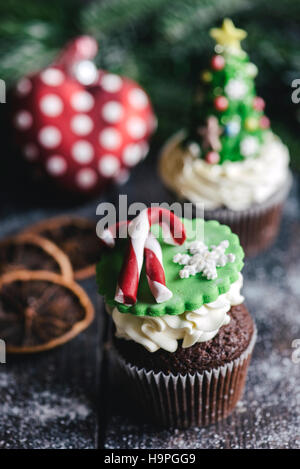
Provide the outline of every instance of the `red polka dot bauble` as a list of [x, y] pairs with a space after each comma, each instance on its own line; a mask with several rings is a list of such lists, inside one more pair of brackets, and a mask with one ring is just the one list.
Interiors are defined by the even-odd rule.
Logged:
[[46, 174], [63, 188], [72, 192], [92, 195], [102, 190], [108, 181], [113, 180], [123, 182], [127, 179], [130, 169], [145, 157], [148, 151], [148, 140], [156, 125], [155, 118], [149, 98], [143, 89], [132, 80], [103, 70], [97, 70], [91, 59], [97, 54], [97, 43], [92, 37], [84, 36], [72, 41], [53, 64], [36, 74], [20, 80], [16, 87], [13, 112], [13, 123], [17, 133], [17, 138], [27, 160], [40, 166]]
[[211, 62], [211, 66], [214, 70], [218, 71], [223, 69], [225, 65], [225, 60], [223, 56], [221, 55], [216, 55], [212, 57]]
[[253, 108], [258, 111], [263, 111], [265, 107], [265, 102], [263, 98], [256, 96], [253, 100]]
[[220, 154], [214, 151], [209, 151], [205, 156], [205, 161], [210, 164], [215, 164], [219, 163], [220, 159]]
[[214, 102], [214, 106], [216, 110], [221, 111], [225, 111], [228, 107], [228, 101], [226, 97], [224, 96], [219, 96], [215, 98]]

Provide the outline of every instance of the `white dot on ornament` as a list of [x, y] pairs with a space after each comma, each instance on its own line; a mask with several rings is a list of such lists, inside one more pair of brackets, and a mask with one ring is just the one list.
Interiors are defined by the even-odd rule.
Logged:
[[25, 96], [31, 92], [32, 86], [31, 81], [27, 78], [22, 78], [17, 84], [16, 89], [18, 94], [24, 96]]
[[31, 127], [33, 120], [32, 116], [28, 111], [24, 110], [22, 110], [17, 113], [15, 117], [15, 123], [16, 127], [20, 130], [26, 130]]
[[62, 137], [60, 132], [59, 129], [53, 126], [46, 126], [41, 129], [38, 136], [39, 141], [44, 147], [49, 148], [53, 148], [59, 145], [60, 142]]
[[76, 63], [72, 69], [72, 71], [74, 75], [79, 82], [84, 85], [90, 85], [94, 83], [98, 76], [98, 72], [96, 67], [94, 63], [88, 60], [83, 60], [77, 63]]
[[104, 155], [99, 162], [98, 166], [100, 174], [104, 176], [105, 177], [110, 177], [114, 176], [119, 169], [120, 165], [119, 159], [116, 156], [112, 155]]
[[120, 90], [122, 86], [122, 80], [118, 75], [112, 74], [105, 74], [101, 79], [101, 84], [104, 90], [111, 93], [116, 92]]
[[121, 185], [126, 183], [128, 180], [130, 175], [129, 171], [125, 169], [121, 169], [114, 178], [114, 180], [116, 183]]
[[142, 159], [144, 159], [147, 155], [149, 151], [149, 147], [148, 143], [144, 142], [143, 142], [140, 144], [142, 148]]
[[99, 142], [103, 147], [108, 149], [110, 150], [118, 148], [121, 144], [122, 139], [121, 135], [119, 131], [112, 127], [104, 129], [100, 134], [99, 137]]
[[37, 159], [39, 153], [38, 148], [34, 143], [29, 143], [24, 146], [23, 151], [25, 158], [29, 161], [33, 161]]
[[78, 140], [72, 147], [71, 152], [74, 159], [76, 161], [81, 164], [87, 164], [91, 162], [94, 156], [94, 150], [92, 145], [88, 142], [84, 140]]
[[51, 117], [55, 117], [59, 115], [63, 110], [63, 102], [60, 97], [54, 94], [47, 94], [41, 99], [40, 104], [40, 108], [43, 113], [47, 116]]
[[94, 125], [92, 119], [88, 116], [84, 114], [79, 114], [72, 118], [71, 123], [71, 128], [74, 133], [78, 135], [82, 136], [86, 135], [92, 131]]
[[66, 171], [67, 167], [67, 164], [64, 158], [58, 155], [55, 155], [51, 157], [47, 160], [46, 167], [48, 173], [53, 176], [59, 176], [63, 175]]
[[128, 122], [126, 126], [129, 134], [132, 138], [137, 138], [135, 139], [141, 138], [145, 136], [147, 130], [145, 121], [139, 117], [132, 117]]
[[111, 123], [115, 123], [119, 121], [122, 117], [124, 113], [124, 111], [123, 107], [119, 102], [115, 101], [108, 101], [103, 107], [101, 112], [102, 116], [107, 122]]
[[140, 161], [143, 156], [143, 149], [141, 145], [137, 144], [130, 144], [125, 147], [125, 148], [123, 152], [123, 161], [126, 165], [131, 166], [135, 165], [136, 164]]
[[64, 80], [64, 75], [62, 71], [58, 69], [54, 68], [48, 68], [42, 72], [40, 76], [42, 80], [46, 85], [51, 86], [57, 86], [61, 85]]
[[93, 96], [89, 93], [85, 91], [80, 91], [72, 95], [71, 100], [71, 105], [76, 111], [83, 112], [89, 111], [93, 106], [94, 104], [94, 100]]
[[96, 183], [98, 178], [96, 173], [93, 169], [89, 168], [86, 168], [79, 171], [76, 176], [76, 181], [78, 185], [81, 189], [89, 189], [93, 187]]
[[148, 104], [148, 99], [146, 93], [142, 90], [137, 88], [133, 88], [128, 94], [128, 98], [129, 102], [133, 107], [137, 109], [141, 109], [145, 108]]

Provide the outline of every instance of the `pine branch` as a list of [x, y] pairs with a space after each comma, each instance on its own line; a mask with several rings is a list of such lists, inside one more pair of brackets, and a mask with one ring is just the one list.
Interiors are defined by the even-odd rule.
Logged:
[[[69, 0], [63, 3], [59, 0], [51, 0], [51, 2], [38, 2], [31, 0], [26, 0], [26, 8], [22, 8], [19, 0], [8, 0], [0, 3], [0, 33], [1, 37], [0, 54], [0, 77], [5, 80], [8, 85], [25, 74], [33, 72], [48, 64], [68, 39], [79, 32], [78, 23], [79, 9], [75, 8], [82, 3], [78, 0], [73, 1]], [[72, 15], [70, 13], [72, 7]]]
[[195, 43], [195, 33], [199, 36], [199, 40], [195, 44], [198, 49], [204, 49], [208, 44], [212, 44], [207, 34], [209, 27], [212, 27], [218, 20], [227, 15], [233, 15], [240, 11], [251, 9], [251, 2], [247, 0], [188, 0], [184, 2], [177, 0], [170, 5], [161, 19], [161, 27], [165, 38], [169, 43], [174, 44], [191, 42], [191, 38]]
[[173, 3], [169, 0], [103, 0], [101, 1], [93, 2], [83, 13], [82, 21], [84, 29], [85, 29], [99, 39], [108, 34], [119, 34], [124, 29], [129, 30], [135, 26], [140, 21], [145, 21], [151, 14], [156, 13], [167, 4]]

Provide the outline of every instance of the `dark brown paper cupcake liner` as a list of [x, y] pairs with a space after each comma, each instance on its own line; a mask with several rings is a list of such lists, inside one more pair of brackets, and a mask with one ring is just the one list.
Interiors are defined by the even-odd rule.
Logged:
[[282, 213], [283, 205], [287, 197], [291, 187], [292, 181], [292, 175], [290, 174], [288, 179], [281, 189], [266, 201], [244, 210], [236, 211], [224, 208], [223, 209], [207, 210], [204, 211], [204, 218], [208, 220], [213, 219], [218, 221], [223, 224], [230, 226], [231, 230], [239, 236], [241, 245], [244, 249], [247, 256], [253, 256], [266, 249], [274, 242], [278, 234]]
[[167, 427], [184, 428], [198, 426], [207, 426], [227, 417], [233, 410], [243, 393], [249, 364], [256, 339], [257, 333], [255, 328], [250, 342], [246, 350], [236, 359], [218, 368], [200, 373], [181, 375], [175, 375], [171, 373], [167, 375], [162, 372], [157, 373], [136, 367], [127, 362], [115, 351], [118, 363], [130, 386], [130, 391], [144, 411], [155, 423]]

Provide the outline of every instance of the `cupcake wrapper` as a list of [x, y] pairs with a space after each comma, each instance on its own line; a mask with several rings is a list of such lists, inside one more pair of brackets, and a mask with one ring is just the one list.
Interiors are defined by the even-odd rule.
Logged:
[[248, 369], [257, 334], [255, 328], [250, 342], [247, 348], [240, 357], [226, 364], [208, 372], [182, 375], [166, 374], [162, 372], [147, 371], [146, 369], [141, 369], [128, 363], [116, 352], [118, 364], [129, 382], [132, 393], [144, 410], [155, 423], [168, 427], [186, 428], [196, 426], [205, 426], [216, 422], [228, 416], [233, 410], [236, 404], [241, 397], [244, 389]]
[[291, 187], [292, 181], [292, 177], [290, 173], [288, 180], [280, 190], [265, 202], [241, 211], [237, 211], [226, 209], [204, 210], [204, 218], [208, 220], [213, 219], [230, 226], [233, 232], [239, 236], [241, 244], [248, 256], [254, 255], [266, 249], [272, 244], [276, 237], [278, 232], [281, 219], [283, 204], [287, 197]]

